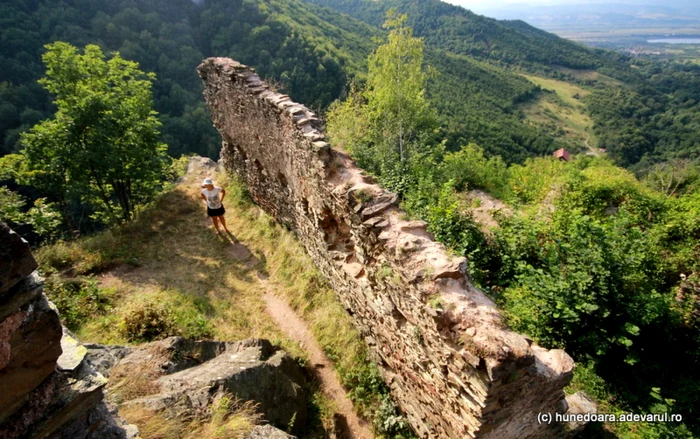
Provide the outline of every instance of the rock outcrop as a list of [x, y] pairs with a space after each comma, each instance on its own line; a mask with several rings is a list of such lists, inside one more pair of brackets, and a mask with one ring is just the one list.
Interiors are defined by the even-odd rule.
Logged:
[[251, 433], [246, 436], [246, 439], [296, 439], [295, 437], [288, 434], [276, 428], [269, 425], [262, 426], [256, 426]]
[[221, 155], [225, 168], [236, 172], [246, 183], [254, 200], [278, 221], [293, 230], [340, 297], [371, 349], [396, 402], [401, 406], [415, 431], [423, 438], [491, 438], [560, 437], [556, 426], [537, 423], [537, 413], [567, 411], [563, 389], [571, 380], [573, 361], [564, 351], [542, 349], [527, 338], [506, 328], [492, 300], [472, 286], [466, 273], [466, 259], [450, 255], [443, 246], [435, 242], [422, 221], [407, 221], [397, 205], [397, 197], [373, 183], [346, 155], [331, 148], [321, 132], [321, 122], [311, 110], [268, 88], [252, 69], [226, 58], [208, 58], [198, 67], [212, 119], [223, 140]]
[[[307, 419], [307, 386], [301, 367], [285, 352], [273, 346], [268, 340], [252, 339], [237, 342], [196, 341], [176, 337], [146, 344], [134, 350], [117, 362], [111, 378], [115, 380], [137, 373], [153, 377], [150, 388], [153, 393], [122, 402], [122, 406], [140, 406], [152, 411], [163, 413], [166, 418], [190, 419], [196, 417], [205, 417], [213, 402], [226, 393], [240, 400], [255, 402], [257, 410], [272, 426], [296, 431], [305, 426]], [[89, 353], [91, 360], [103, 364], [110, 363], [105, 358], [106, 352], [122, 352], [119, 346], [99, 349], [93, 347]], [[256, 437], [268, 430], [275, 431], [271, 428], [258, 430]]]
[[131, 426], [125, 426], [103, 402], [103, 390], [107, 380], [92, 368], [85, 359], [86, 349], [61, 325], [58, 312], [42, 292], [43, 282], [36, 272], [37, 264], [30, 251], [28, 244], [4, 224], [0, 222], [0, 435], [3, 439], [30, 438], [74, 439], [91, 438], [121, 439], [135, 437], [138, 432]]

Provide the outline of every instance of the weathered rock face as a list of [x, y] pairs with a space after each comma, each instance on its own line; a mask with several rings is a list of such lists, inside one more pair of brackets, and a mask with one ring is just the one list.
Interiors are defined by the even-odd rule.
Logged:
[[57, 312], [49, 306], [49, 302], [41, 292], [41, 279], [33, 273], [37, 265], [27, 243], [6, 225], [0, 222], [0, 425], [24, 403], [29, 393], [37, 387], [54, 371], [57, 359], [61, 354], [60, 340], [62, 336], [62, 329]]
[[[295, 430], [303, 427], [307, 420], [307, 399], [306, 382], [300, 366], [283, 351], [276, 348], [267, 340], [251, 339], [238, 342], [194, 341], [178, 337], [171, 338], [143, 345], [120, 360], [116, 365], [128, 374], [130, 370], [139, 370], [153, 376], [163, 375], [152, 382], [157, 393], [128, 401], [122, 404], [142, 406], [150, 410], [164, 412], [167, 418], [192, 418], [206, 413], [213, 401], [226, 392], [243, 401], [254, 401], [257, 405], [256, 410], [273, 426], [287, 428], [292, 424]], [[275, 432], [275, 429], [261, 430]]]
[[0, 256], [0, 299], [5, 299], [7, 291], [14, 285], [31, 274], [38, 266], [34, 258], [29, 249], [29, 244], [13, 231], [4, 223], [0, 223]]
[[505, 328], [493, 302], [468, 282], [465, 259], [450, 256], [443, 246], [433, 241], [423, 222], [404, 220], [395, 196], [376, 185], [345, 155], [330, 148], [320, 131], [321, 123], [310, 110], [267, 88], [253, 70], [227, 58], [210, 58], [197, 68], [205, 86], [205, 95], [215, 126], [223, 138], [222, 155], [224, 166], [244, 178], [255, 201], [280, 222], [293, 229], [320, 270], [325, 274], [371, 347], [385, 379], [416, 432], [423, 438], [493, 438], [556, 437], [559, 433], [537, 422], [537, 412], [566, 411], [563, 388], [570, 380], [574, 361], [563, 351], [541, 349], [526, 338]]
[[62, 335], [62, 329], [58, 315], [55, 310], [50, 307], [47, 298], [42, 294], [38, 298], [27, 304], [4, 320], [0, 325], [0, 381], [2, 388], [0, 395], [0, 422], [15, 411], [24, 401], [26, 396], [43, 382], [56, 369], [56, 362], [61, 354], [60, 340]]
[[54, 439], [95, 438], [122, 439], [137, 436], [135, 429], [122, 425], [121, 421], [112, 415], [102, 401], [105, 378], [94, 370], [84, 359], [86, 351], [75, 338], [62, 328], [57, 311], [42, 292], [43, 282], [35, 271], [37, 265], [26, 242], [0, 222], [0, 436], [4, 439], [27, 438], [50, 438]]
[[297, 438], [288, 434], [283, 431], [269, 425], [265, 425], [263, 426], [257, 426], [247, 435], [245, 439], [295, 439]]

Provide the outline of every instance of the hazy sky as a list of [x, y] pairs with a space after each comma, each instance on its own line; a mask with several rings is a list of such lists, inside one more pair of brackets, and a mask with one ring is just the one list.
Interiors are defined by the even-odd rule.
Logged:
[[[453, 4], [459, 5], [477, 12], [481, 10], [491, 10], [506, 7], [510, 4], [529, 5], [536, 5], [538, 6], [545, 5], [580, 4], [603, 3], [634, 4], [662, 4], [667, 3], [661, 0], [645, 0], [641, 1], [637, 0], [551, 0], [443, 0]], [[672, 1], [668, 3], [674, 3]]]

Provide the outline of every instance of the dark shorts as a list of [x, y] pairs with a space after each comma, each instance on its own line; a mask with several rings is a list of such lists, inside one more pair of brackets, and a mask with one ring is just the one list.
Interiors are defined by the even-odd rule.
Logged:
[[215, 217], [222, 216], [225, 214], [225, 210], [223, 206], [217, 209], [212, 209], [208, 207], [207, 208], [207, 213], [208, 217]]

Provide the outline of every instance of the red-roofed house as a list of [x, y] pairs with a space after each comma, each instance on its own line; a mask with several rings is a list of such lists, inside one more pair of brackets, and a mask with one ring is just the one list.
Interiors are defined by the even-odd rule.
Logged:
[[566, 149], [562, 148], [557, 150], [552, 154], [552, 156], [561, 160], [566, 161], [570, 161], [570, 154]]

